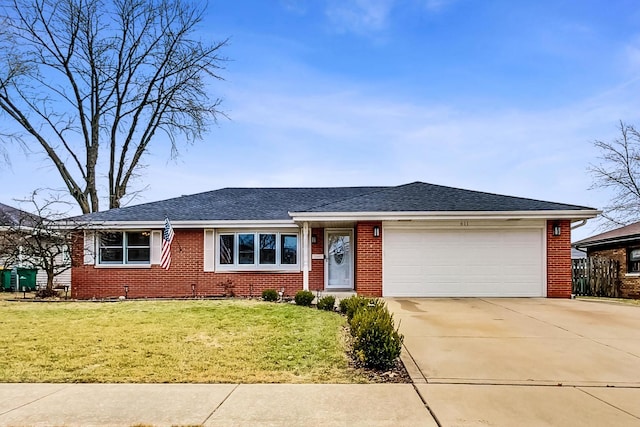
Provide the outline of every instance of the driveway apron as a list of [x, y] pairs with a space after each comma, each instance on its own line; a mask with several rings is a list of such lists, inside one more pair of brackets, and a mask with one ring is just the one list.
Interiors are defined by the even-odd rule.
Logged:
[[579, 300], [476, 298], [436, 299], [397, 298], [386, 300], [405, 338], [404, 360], [419, 392], [441, 425], [512, 425], [516, 421], [521, 425], [640, 425], [640, 411], [636, 403], [640, 398], [640, 307]]

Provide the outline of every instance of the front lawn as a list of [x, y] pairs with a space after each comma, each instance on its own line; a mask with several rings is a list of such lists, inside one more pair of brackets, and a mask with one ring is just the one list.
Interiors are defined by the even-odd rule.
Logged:
[[367, 382], [365, 375], [349, 367], [343, 336], [344, 318], [337, 314], [293, 305], [241, 300], [225, 301], [202, 300], [198, 301], [128, 301], [109, 303], [76, 302], [40, 303], [0, 301], [0, 382], [62, 382], [217, 383], [221, 382], [244, 383], [340, 383]]

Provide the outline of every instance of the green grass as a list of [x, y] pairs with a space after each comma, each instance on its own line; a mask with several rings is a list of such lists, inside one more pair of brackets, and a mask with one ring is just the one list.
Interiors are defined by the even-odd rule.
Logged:
[[343, 334], [344, 318], [334, 313], [291, 305], [237, 300], [233, 301], [130, 301], [110, 303], [72, 302], [53, 303], [0, 302], [0, 382], [79, 382], [196, 383], [340, 383], [367, 382], [365, 376], [350, 367]]

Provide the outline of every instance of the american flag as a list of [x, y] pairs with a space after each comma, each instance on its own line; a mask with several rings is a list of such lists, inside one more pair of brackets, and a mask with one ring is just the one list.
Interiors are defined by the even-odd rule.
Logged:
[[162, 246], [161, 257], [161, 267], [167, 270], [170, 268], [171, 262], [171, 244], [174, 237], [174, 232], [168, 217], [165, 220], [165, 224], [163, 232]]

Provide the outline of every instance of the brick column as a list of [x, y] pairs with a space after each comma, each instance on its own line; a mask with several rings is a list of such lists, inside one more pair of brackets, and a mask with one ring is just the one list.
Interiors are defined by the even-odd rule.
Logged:
[[[547, 223], [547, 231], [546, 235], [547, 247], [547, 297], [552, 298], [570, 298], [572, 289], [571, 240], [570, 220], [561, 220], [557, 221], [549, 220]], [[553, 225], [558, 223], [561, 227], [561, 232], [560, 236], [553, 236]]]
[[[357, 224], [355, 237], [356, 241], [355, 250], [355, 287], [358, 294], [366, 296], [378, 297], [382, 297], [382, 226], [381, 222], [362, 222]], [[373, 230], [374, 226], [380, 227], [380, 237], [373, 237]]]
[[[325, 261], [324, 259], [311, 259], [311, 269], [309, 279], [309, 287], [311, 291], [324, 290], [325, 281], [324, 277]], [[311, 245], [311, 254], [324, 254], [324, 228], [313, 228], [311, 234], [316, 237], [316, 243]]]

